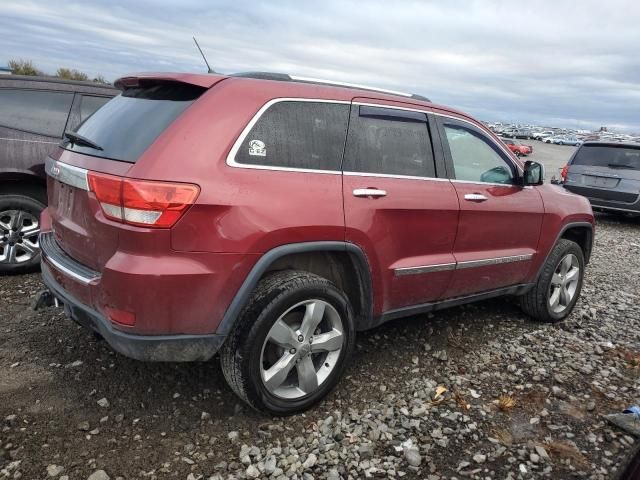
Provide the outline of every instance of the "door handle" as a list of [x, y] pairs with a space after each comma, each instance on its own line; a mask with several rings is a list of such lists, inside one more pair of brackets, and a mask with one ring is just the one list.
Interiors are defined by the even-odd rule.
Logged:
[[468, 201], [479, 202], [483, 202], [488, 200], [489, 199], [485, 196], [481, 194], [476, 193], [472, 193], [470, 194], [466, 194], [464, 195], [464, 199]]
[[387, 195], [387, 191], [375, 188], [359, 188], [353, 190], [353, 195], [357, 197], [383, 197]]

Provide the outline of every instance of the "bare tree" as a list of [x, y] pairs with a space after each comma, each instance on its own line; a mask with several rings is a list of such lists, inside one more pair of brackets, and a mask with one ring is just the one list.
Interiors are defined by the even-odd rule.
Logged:
[[88, 75], [75, 69], [59, 68], [56, 73], [57, 77], [69, 80], [73, 80], [88, 81], [89, 79]]
[[[9, 61], [9, 67], [14, 75], [45, 76], [49, 76], [48, 74], [38, 69], [31, 60], [17, 59], [13, 59]], [[72, 80], [89, 81], [89, 77], [87, 74], [76, 69], [63, 68], [61, 67], [56, 72], [55, 76], [63, 79]], [[109, 85], [110, 83], [101, 75], [97, 75], [92, 81], [96, 83]]]

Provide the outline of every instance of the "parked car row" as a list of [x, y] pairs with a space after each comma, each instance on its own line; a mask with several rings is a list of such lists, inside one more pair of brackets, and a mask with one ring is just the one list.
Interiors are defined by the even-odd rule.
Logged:
[[569, 145], [576, 146], [586, 141], [626, 142], [627, 143], [631, 142], [640, 143], [640, 136], [606, 131], [606, 129], [602, 129], [596, 132], [586, 130], [582, 130], [563, 128], [551, 128], [532, 126], [522, 126], [497, 122], [486, 124], [492, 131], [502, 137], [510, 138], [531, 139], [562, 145]]

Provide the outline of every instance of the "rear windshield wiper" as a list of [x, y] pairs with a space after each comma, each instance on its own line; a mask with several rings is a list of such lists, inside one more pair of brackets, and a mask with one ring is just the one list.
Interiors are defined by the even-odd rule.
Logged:
[[67, 131], [63, 135], [73, 144], [86, 146], [92, 148], [96, 150], [102, 151], [103, 149], [101, 146], [87, 138], [74, 132]]
[[637, 169], [637, 167], [633, 165], [623, 164], [609, 163], [608, 166], [612, 168], [629, 169]]

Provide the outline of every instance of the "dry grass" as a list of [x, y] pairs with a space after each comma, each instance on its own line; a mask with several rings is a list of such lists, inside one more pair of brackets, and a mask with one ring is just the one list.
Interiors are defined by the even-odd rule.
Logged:
[[536, 413], [543, 409], [545, 405], [546, 396], [544, 392], [540, 391], [531, 391], [526, 393], [519, 396], [518, 404], [522, 407], [528, 411], [532, 413]]
[[498, 409], [501, 411], [506, 412], [512, 410], [516, 405], [517, 404], [516, 399], [508, 395], [502, 395], [499, 397], [498, 402]]
[[575, 467], [583, 468], [588, 467], [589, 464], [585, 456], [572, 444], [558, 441], [550, 441], [543, 444], [543, 447], [553, 456], [563, 459], [569, 459]]
[[459, 408], [465, 411], [470, 409], [472, 407], [471, 406], [466, 399], [466, 398], [463, 394], [458, 391], [454, 391], [453, 396], [453, 398], [457, 404]]
[[502, 444], [506, 446], [511, 446], [513, 443], [513, 437], [511, 433], [507, 430], [503, 429], [495, 429], [490, 431], [491, 436], [495, 438]]

